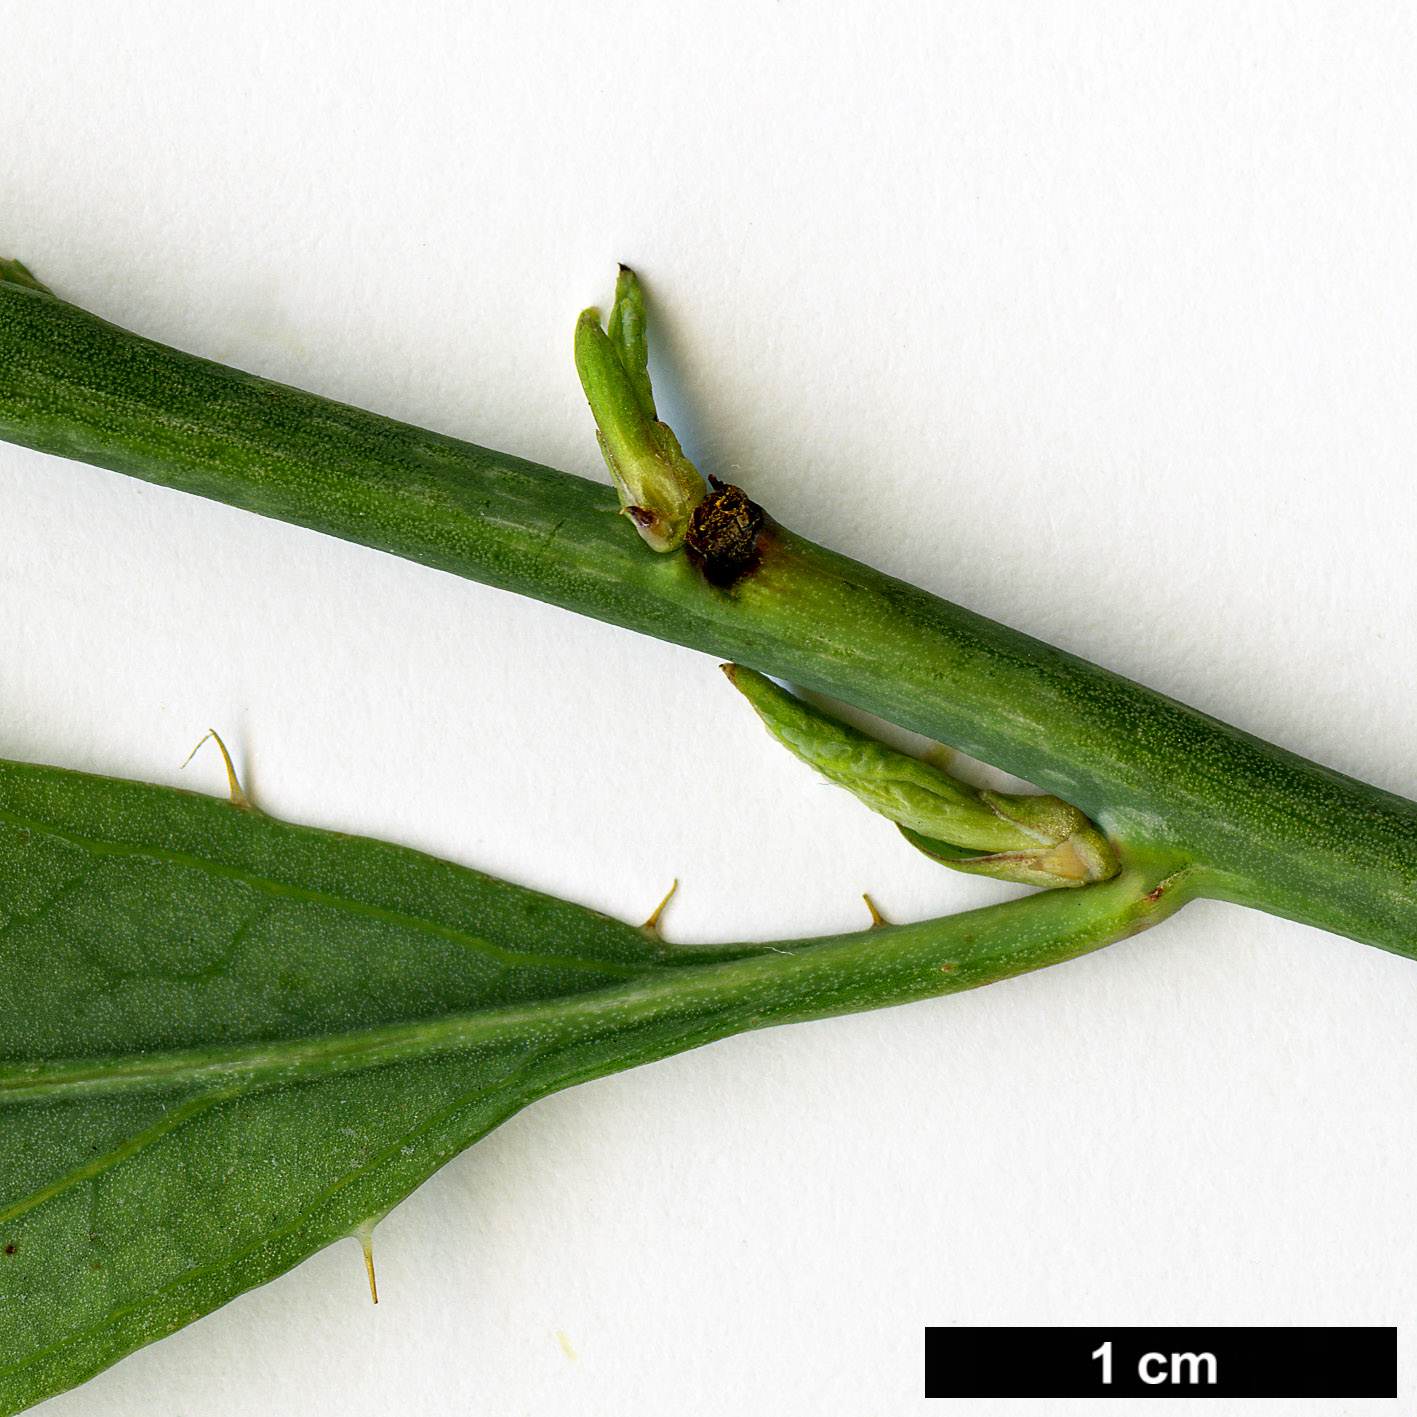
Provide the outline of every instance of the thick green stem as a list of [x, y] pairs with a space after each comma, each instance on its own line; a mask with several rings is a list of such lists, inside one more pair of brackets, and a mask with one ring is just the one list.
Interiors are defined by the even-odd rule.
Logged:
[[1133, 860], [1198, 865], [1197, 888], [1417, 957], [1417, 805], [1303, 760], [1109, 672], [768, 525], [753, 568], [728, 587], [710, 585], [682, 552], [656, 556], [625, 524], [611, 489], [205, 362], [118, 329], [37, 289], [0, 282], [0, 435], [17, 442], [242, 506], [728, 658], [843, 699], [1023, 776], [1087, 812]]

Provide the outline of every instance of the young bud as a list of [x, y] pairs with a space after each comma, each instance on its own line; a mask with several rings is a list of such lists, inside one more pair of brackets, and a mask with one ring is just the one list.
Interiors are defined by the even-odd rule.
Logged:
[[[957, 845], [925, 836], [903, 825], [899, 828], [907, 841], [935, 861], [962, 872], [1043, 888], [1076, 887], [1113, 878], [1121, 867], [1108, 839], [1080, 812], [1076, 814], [1080, 825], [1058, 842], [998, 853], [962, 851]], [[1059, 802], [1057, 798], [1038, 798], [1042, 801]]]
[[673, 432], [657, 416], [647, 367], [646, 320], [639, 284], [633, 272], [622, 265], [607, 330], [601, 327], [599, 312], [592, 308], [581, 313], [575, 333], [575, 363], [597, 427], [597, 438], [623, 508], [651, 549], [665, 553], [683, 545], [693, 511], [708, 494], [704, 479], [684, 455]]
[[794, 755], [895, 823], [911, 843], [931, 857], [956, 869], [1037, 886], [1076, 886], [1111, 878], [1120, 866], [1109, 842], [1081, 811], [1054, 796], [998, 793], [974, 788], [923, 761], [896, 750], [803, 701], [760, 674], [738, 665], [725, 665], [725, 673], [748, 700], [774, 737]]

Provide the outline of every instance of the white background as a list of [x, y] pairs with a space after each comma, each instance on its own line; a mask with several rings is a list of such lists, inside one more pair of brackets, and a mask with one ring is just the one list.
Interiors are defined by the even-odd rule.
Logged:
[[[1417, 31], [1407, 5], [612, 5], [103, 4], [1, 6], [0, 253], [20, 257], [62, 295], [142, 333], [315, 391], [593, 477], [604, 477], [569, 355], [576, 312], [609, 296], [617, 259], [646, 280], [661, 404], [702, 469], [730, 477], [795, 529], [1362, 778], [1417, 794], [1417, 490]], [[1417, 965], [1240, 909], [1199, 903], [1153, 934], [1057, 969], [955, 999], [740, 1038], [542, 1101], [450, 1165], [379, 1228], [377, 1310], [350, 1241], [53, 1402], [54, 1416], [458, 1413], [920, 1413], [924, 1324], [1394, 1324], [1416, 1335]], [[679, 875], [665, 933], [683, 941], [843, 930], [864, 921], [863, 889], [897, 920], [947, 912], [1009, 891], [950, 877], [772, 745], [709, 660], [352, 546], [78, 465], [0, 446], [0, 755], [221, 790], [211, 748], [178, 767], [209, 725], [225, 734], [256, 802], [280, 816], [390, 837], [639, 920]]]

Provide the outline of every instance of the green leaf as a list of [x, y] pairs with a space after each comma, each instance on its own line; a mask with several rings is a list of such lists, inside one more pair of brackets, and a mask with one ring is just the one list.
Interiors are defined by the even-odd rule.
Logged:
[[[578, 1063], [550, 1064], [544, 1040], [528, 1032], [438, 1054], [427, 1020], [592, 992], [656, 966], [667, 952], [653, 936], [609, 919], [394, 846], [291, 826], [216, 799], [24, 765], [0, 766], [0, 971], [0, 1348], [0, 1403], [9, 1411], [68, 1385], [376, 1217], [458, 1150]], [[396, 1062], [389, 1062], [389, 1033], [402, 1028]]]
[[35, 290], [47, 294], [53, 293], [32, 274], [24, 264], [14, 258], [0, 258], [0, 281], [21, 287]]
[[34, 766], [0, 762], [0, 1399], [10, 1413], [75, 1384], [134, 1348], [176, 1329], [335, 1240], [367, 1229], [440, 1165], [528, 1102], [555, 1089], [754, 1027], [951, 993], [1093, 949], [1166, 913], [1184, 898], [1137, 876], [1071, 893], [1050, 893], [938, 921], [789, 944], [673, 948], [641, 929], [397, 846], [284, 823], [216, 798]]

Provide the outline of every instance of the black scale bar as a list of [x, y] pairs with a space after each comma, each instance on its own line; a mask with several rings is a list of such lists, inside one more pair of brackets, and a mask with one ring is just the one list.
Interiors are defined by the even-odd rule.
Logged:
[[925, 1331], [925, 1397], [930, 1398], [1172, 1397], [1263, 1398], [1395, 1398], [1397, 1394], [1397, 1329], [1385, 1327], [1283, 1328], [1145, 1328], [1133, 1327], [975, 1328], [929, 1327]]

